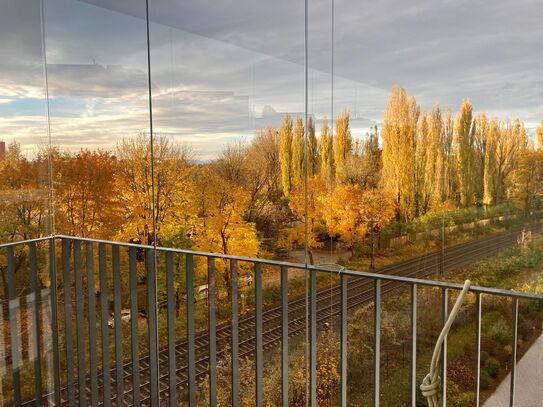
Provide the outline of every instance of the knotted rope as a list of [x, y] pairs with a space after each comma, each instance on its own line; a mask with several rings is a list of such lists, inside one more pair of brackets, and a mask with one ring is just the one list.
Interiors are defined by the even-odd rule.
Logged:
[[423, 396], [426, 397], [429, 407], [439, 407], [438, 396], [438, 392], [440, 381], [439, 370], [441, 351], [443, 343], [448, 334], [451, 327], [469, 290], [471, 284], [470, 280], [466, 280], [463, 287], [439, 336], [435, 346], [430, 366], [430, 371], [424, 378], [420, 387]]

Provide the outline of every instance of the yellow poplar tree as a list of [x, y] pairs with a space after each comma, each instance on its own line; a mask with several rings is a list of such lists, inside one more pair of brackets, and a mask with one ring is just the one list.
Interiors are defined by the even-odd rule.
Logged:
[[474, 187], [473, 183], [474, 141], [472, 131], [472, 106], [470, 100], [466, 99], [462, 102], [460, 111], [456, 119], [455, 126], [455, 139], [458, 168], [458, 172], [460, 196], [460, 202], [462, 206], [470, 206], [473, 202]]
[[444, 187], [443, 196], [443, 201], [450, 201], [454, 195], [456, 182], [455, 161], [453, 146], [454, 136], [454, 122], [450, 106], [447, 106], [443, 118], [443, 164], [444, 162], [443, 175], [444, 178], [443, 183]]
[[481, 113], [476, 116], [473, 122], [473, 128], [472, 128], [474, 144], [474, 160], [473, 164], [474, 190], [478, 202], [484, 201], [484, 175], [486, 170], [485, 166], [486, 156], [486, 151], [488, 147], [489, 127], [489, 122], [485, 114]]
[[333, 173], [333, 164], [332, 143], [332, 139], [327, 119], [325, 118], [323, 121], [321, 131], [319, 144], [320, 156], [321, 171], [321, 175], [325, 181], [329, 183], [331, 181]]
[[518, 159], [522, 151], [526, 148], [527, 142], [527, 134], [523, 123], [518, 118], [512, 121], [508, 121], [501, 129], [500, 135], [497, 140], [496, 145], [496, 165], [495, 188], [495, 195], [496, 203], [502, 202], [506, 197], [506, 181], [508, 177], [518, 163]]
[[415, 145], [418, 119], [420, 110], [414, 98], [408, 95], [404, 89], [394, 86], [385, 111], [382, 132], [383, 145], [382, 150], [383, 173], [382, 180], [383, 187], [395, 197], [398, 219], [411, 220], [415, 215]]
[[319, 160], [318, 141], [315, 132], [315, 125], [314, 121], [311, 116], [308, 120], [308, 127], [307, 131], [308, 143], [308, 161], [309, 165], [308, 168], [308, 172], [309, 178], [317, 174], [319, 169]]
[[444, 141], [443, 124], [441, 112], [439, 105], [436, 105], [432, 113], [428, 115], [427, 119], [428, 123], [427, 152], [425, 174], [426, 191], [429, 209], [435, 209], [440, 207], [444, 197], [445, 182], [444, 175], [445, 158], [444, 155]]
[[304, 130], [302, 118], [298, 117], [296, 120], [295, 125], [293, 132], [292, 145], [292, 183], [291, 187], [295, 187], [301, 183], [304, 177], [305, 160], [304, 157]]
[[422, 112], [420, 116], [416, 138], [415, 147], [415, 210], [415, 216], [425, 213], [428, 209], [431, 193], [431, 185], [426, 178], [427, 173], [426, 172], [427, 161], [429, 153], [428, 148], [428, 116], [426, 112]]
[[536, 131], [537, 145], [538, 151], [543, 151], [543, 122], [542, 120]]
[[336, 179], [340, 181], [344, 180], [345, 176], [345, 167], [347, 158], [351, 152], [352, 148], [352, 139], [349, 127], [349, 115], [347, 111], [345, 111], [336, 119], [335, 128], [335, 133], [333, 139], [333, 152], [336, 175]]
[[497, 117], [490, 120], [488, 127], [488, 131], [485, 150], [484, 161], [483, 188], [483, 204], [486, 208], [494, 204], [495, 196], [494, 181], [496, 173], [496, 148], [497, 142], [500, 136], [500, 129]]
[[288, 197], [292, 186], [292, 137], [292, 121], [289, 114], [286, 112], [280, 131], [280, 149], [279, 153], [281, 172], [281, 181], [284, 195]]

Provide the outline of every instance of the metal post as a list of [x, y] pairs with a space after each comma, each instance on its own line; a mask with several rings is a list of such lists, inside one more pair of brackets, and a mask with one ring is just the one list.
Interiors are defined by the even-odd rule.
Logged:
[[217, 363], [216, 336], [216, 290], [215, 267], [214, 259], [211, 257], [208, 258], [208, 326], [209, 344], [209, 390], [210, 406], [213, 407], [217, 406], [217, 372], [216, 367]]
[[417, 394], [417, 379], [416, 375], [417, 363], [417, 284], [412, 284], [411, 288], [411, 356], [410, 383], [411, 406], [416, 406]]
[[374, 232], [375, 222], [376, 221], [372, 220], [370, 226], [371, 224], [370, 237], [371, 246], [370, 249], [370, 254], [371, 258], [370, 263], [370, 269], [374, 269], [375, 268], [374, 263]]
[[516, 369], [517, 355], [518, 333], [518, 298], [514, 297], [512, 300], [512, 339], [511, 343], [512, 349], [511, 361], [510, 382], [510, 407], [513, 407], [515, 404], [516, 380]]
[[281, 344], [281, 374], [282, 406], [284, 407], [288, 406], [288, 402], [289, 398], [288, 393], [288, 367], [289, 369], [288, 362], [288, 268], [282, 265], [281, 270]]
[[374, 282], [374, 353], [374, 364], [373, 379], [374, 401], [374, 406], [378, 407], [380, 404], [380, 359], [381, 343], [380, 339], [381, 331], [381, 280], [377, 279]]
[[256, 376], [256, 407], [263, 407], [263, 352], [262, 329], [262, 308], [263, 304], [262, 299], [262, 265], [256, 262], [255, 267], [255, 329], [256, 345], [255, 354]]
[[340, 407], [347, 407], [347, 354], [348, 346], [347, 342], [348, 338], [347, 333], [347, 314], [348, 310], [347, 278], [346, 274], [341, 274], [340, 278], [341, 292], [341, 311], [340, 319], [341, 317], [340, 334], [340, 367], [341, 371], [340, 378]]

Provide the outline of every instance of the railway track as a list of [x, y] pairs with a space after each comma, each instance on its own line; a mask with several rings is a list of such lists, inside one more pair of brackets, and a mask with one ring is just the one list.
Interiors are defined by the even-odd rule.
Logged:
[[[451, 246], [445, 249], [443, 257], [440, 249], [381, 268], [378, 273], [408, 277], [427, 278], [438, 273], [442, 261], [443, 272], [445, 273], [465, 267], [479, 260], [496, 254], [503, 250], [516, 244], [520, 230], [514, 230]], [[321, 326], [339, 314], [340, 288], [337, 284], [329, 287], [319, 289], [317, 293], [317, 324]], [[281, 306], [274, 306], [262, 312], [263, 349], [275, 348], [281, 341]], [[373, 300], [373, 281], [365, 278], [350, 278], [348, 282], [348, 308], [352, 310]], [[244, 358], [253, 356], [255, 349], [255, 316], [251, 313], [241, 317], [239, 321], [239, 357]], [[306, 298], [302, 296], [289, 300], [288, 317], [289, 337], [294, 337], [305, 333], [306, 325]], [[197, 381], [204, 379], [208, 373], [209, 363], [209, 344], [207, 331], [195, 336], [196, 372]], [[188, 386], [187, 365], [187, 343], [183, 340], [176, 343], [176, 377], [179, 400]], [[162, 400], [167, 400], [169, 395], [168, 348], [164, 347], [159, 350], [159, 392]], [[149, 355], [142, 355], [139, 361], [140, 389], [141, 405], [149, 405], [150, 400], [149, 365]], [[228, 349], [230, 344], [231, 328], [229, 322], [217, 326], [216, 338], [217, 360], [229, 356]], [[132, 391], [132, 361], [123, 364], [123, 383], [124, 393], [123, 406], [133, 406]], [[399, 283], [388, 281], [382, 281], [381, 289], [382, 296], [400, 288]], [[120, 405], [116, 399], [116, 369], [114, 365], [111, 369], [111, 379], [112, 405]], [[90, 377], [87, 381], [85, 396], [86, 402], [90, 404]], [[62, 388], [61, 393], [63, 405], [68, 405], [66, 388]], [[541, 224], [534, 224], [525, 229], [536, 231], [541, 231]], [[103, 376], [99, 373], [98, 382], [100, 394], [103, 386]], [[34, 405], [34, 401], [30, 400], [22, 405]], [[76, 398], [80, 397], [76, 386]]]

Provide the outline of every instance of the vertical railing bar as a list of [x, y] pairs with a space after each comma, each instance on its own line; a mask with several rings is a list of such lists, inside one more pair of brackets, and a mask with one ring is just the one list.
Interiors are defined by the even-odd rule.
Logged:
[[114, 320], [115, 351], [116, 383], [116, 404], [122, 407], [124, 398], [123, 361], [122, 336], [123, 336], [122, 327], [122, 303], [120, 261], [120, 247], [116, 244], [112, 246], [112, 267], [114, 291]]
[[89, 334], [89, 351], [90, 361], [89, 359], [90, 370], [91, 406], [98, 406], [98, 383], [97, 368], [98, 362], [96, 344], [97, 346], [96, 325], [96, 302], [94, 258], [94, 247], [92, 242], [86, 242], [86, 252], [85, 256], [86, 260], [87, 284], [88, 298], [88, 310], [89, 318], [88, 322]]
[[340, 277], [341, 293], [341, 312], [340, 319], [341, 317], [340, 328], [340, 367], [341, 371], [340, 378], [340, 407], [347, 407], [347, 354], [348, 348], [347, 339], [347, 322], [348, 310], [347, 306], [348, 302], [347, 281], [348, 276], [342, 273]]
[[417, 393], [417, 284], [412, 284], [411, 288], [411, 356], [410, 383], [411, 405], [416, 407]]
[[66, 239], [62, 241], [63, 280], [64, 280], [64, 314], [65, 327], [66, 359], [67, 384], [68, 390], [68, 401], [71, 406], [75, 405], [74, 377], [73, 362], [73, 344], [72, 321], [72, 304], [71, 295], [70, 272], [70, 241]]
[[378, 407], [380, 403], [380, 359], [381, 337], [381, 279], [375, 279], [374, 283], [374, 356], [373, 386], [374, 392], [374, 406]]
[[189, 403], [189, 407], [196, 407], [196, 373], [195, 362], [196, 358], [195, 353], [195, 332], [194, 309], [194, 304], [195, 300], [194, 295], [194, 259], [192, 254], [186, 254], [186, 282], [187, 304], [186, 308], [187, 312], [187, 343], [188, 381]]
[[51, 284], [51, 326], [53, 347], [52, 351], [53, 355], [53, 373], [54, 397], [55, 405], [60, 405], [61, 403], [60, 382], [60, 355], [58, 317], [58, 301], [56, 259], [56, 242], [54, 238], [49, 239], [49, 276]]
[[131, 346], [132, 368], [132, 383], [133, 405], [136, 406], [140, 405], [140, 382], [139, 359], [139, 334], [138, 315], [139, 311], [138, 304], [138, 288], [137, 265], [137, 253], [135, 247], [129, 247], [129, 277], [130, 283], [131, 330]]
[[282, 407], [287, 407], [289, 399], [288, 390], [288, 384], [289, 380], [288, 373], [288, 340], [289, 336], [288, 327], [288, 266], [281, 266], [281, 328], [282, 326], [281, 335], [282, 338], [281, 343], [281, 380], [282, 402]]
[[231, 382], [232, 390], [232, 406], [235, 407], [239, 406], [239, 391], [240, 387], [239, 370], [239, 318], [238, 311], [239, 313], [238, 300], [238, 266], [236, 260], [230, 260], [231, 284], [231, 355], [232, 377], [231, 375], [232, 383]]
[[216, 290], [215, 267], [214, 259], [211, 257], [207, 257], [208, 265], [208, 313], [209, 357], [209, 398], [211, 407], [217, 407], [217, 361], [216, 338]]
[[482, 302], [482, 298], [481, 293], [477, 292], [476, 295], [476, 368], [475, 373], [476, 377], [475, 390], [475, 407], [479, 407], [480, 403], [480, 389], [481, 367], [481, 322]]
[[0, 301], [0, 406], [4, 407], [4, 399], [3, 378], [5, 374], [6, 376], [7, 370], [7, 351], [5, 342], [4, 337], [4, 308], [2, 303]]
[[175, 338], [175, 308], [174, 287], [173, 258], [173, 252], [166, 252], [166, 274], [167, 296], [168, 347], [169, 386], [169, 406], [174, 407], [177, 405], [176, 365]]
[[512, 340], [511, 344], [512, 348], [511, 362], [510, 381], [510, 407], [513, 407], [515, 404], [516, 382], [516, 369], [517, 355], [518, 333], [518, 298], [513, 296], [512, 301]]
[[[445, 336], [442, 347], [441, 358], [441, 363], [442, 371], [441, 375], [442, 387], [441, 406], [446, 407], [447, 403], [447, 362], [448, 364], [447, 355], [447, 336]], [[445, 325], [448, 317], [448, 288], [443, 288], [442, 293], [442, 324]]]
[[77, 240], [73, 240], [74, 262], [74, 272], [76, 303], [76, 325], [77, 335], [76, 342], [77, 346], [78, 380], [78, 402], [80, 406], [84, 406], [86, 403], [86, 379], [85, 356], [84, 348], [85, 346], [84, 319], [83, 289], [82, 272], [81, 241]]
[[22, 361], [20, 356], [21, 348], [21, 342], [19, 336], [19, 330], [17, 327], [17, 313], [19, 310], [19, 298], [17, 298], [15, 272], [15, 259], [13, 246], [9, 246], [6, 248], [7, 252], [8, 270], [7, 268], [8, 278], [8, 287], [9, 313], [11, 340], [11, 355], [12, 369], [14, 400], [14, 404], [18, 407], [21, 403], [21, 393], [20, 370]]
[[148, 285], [147, 289], [148, 295], [148, 328], [150, 376], [150, 398], [152, 407], [160, 405], [159, 404], [158, 361], [157, 313], [156, 282], [156, 274], [155, 253], [154, 249], [147, 249], [147, 256], [146, 260], [147, 266], [147, 281]]
[[255, 338], [256, 342], [255, 347], [256, 382], [255, 391], [256, 389], [256, 407], [263, 407], [263, 356], [262, 319], [262, 308], [263, 304], [262, 297], [262, 263], [255, 263]]
[[310, 328], [310, 407], [316, 407], [317, 399], [317, 380], [316, 376], [317, 358], [317, 316], [316, 293], [317, 289], [316, 284], [316, 270], [309, 270], [310, 275], [309, 278], [309, 292], [310, 302], [309, 306]]
[[103, 389], [102, 387], [103, 402], [104, 406], [111, 406], [111, 389], [110, 366], [109, 339], [109, 327], [108, 323], [109, 313], [108, 292], [107, 273], [107, 256], [106, 245], [103, 243], [99, 243], [98, 249], [99, 253], [99, 267], [100, 289], [100, 308], [101, 330], [102, 364], [102, 369]]
[[40, 291], [38, 287], [37, 276], [37, 250], [35, 241], [34, 242], [29, 243], [29, 257], [31, 280], [31, 285], [34, 298], [32, 313], [32, 319], [33, 341], [32, 345], [35, 358], [34, 362], [35, 382], [36, 403], [37, 407], [42, 405], [42, 383], [41, 350], [40, 335], [41, 329], [40, 324], [39, 311], [41, 303], [41, 298]]

